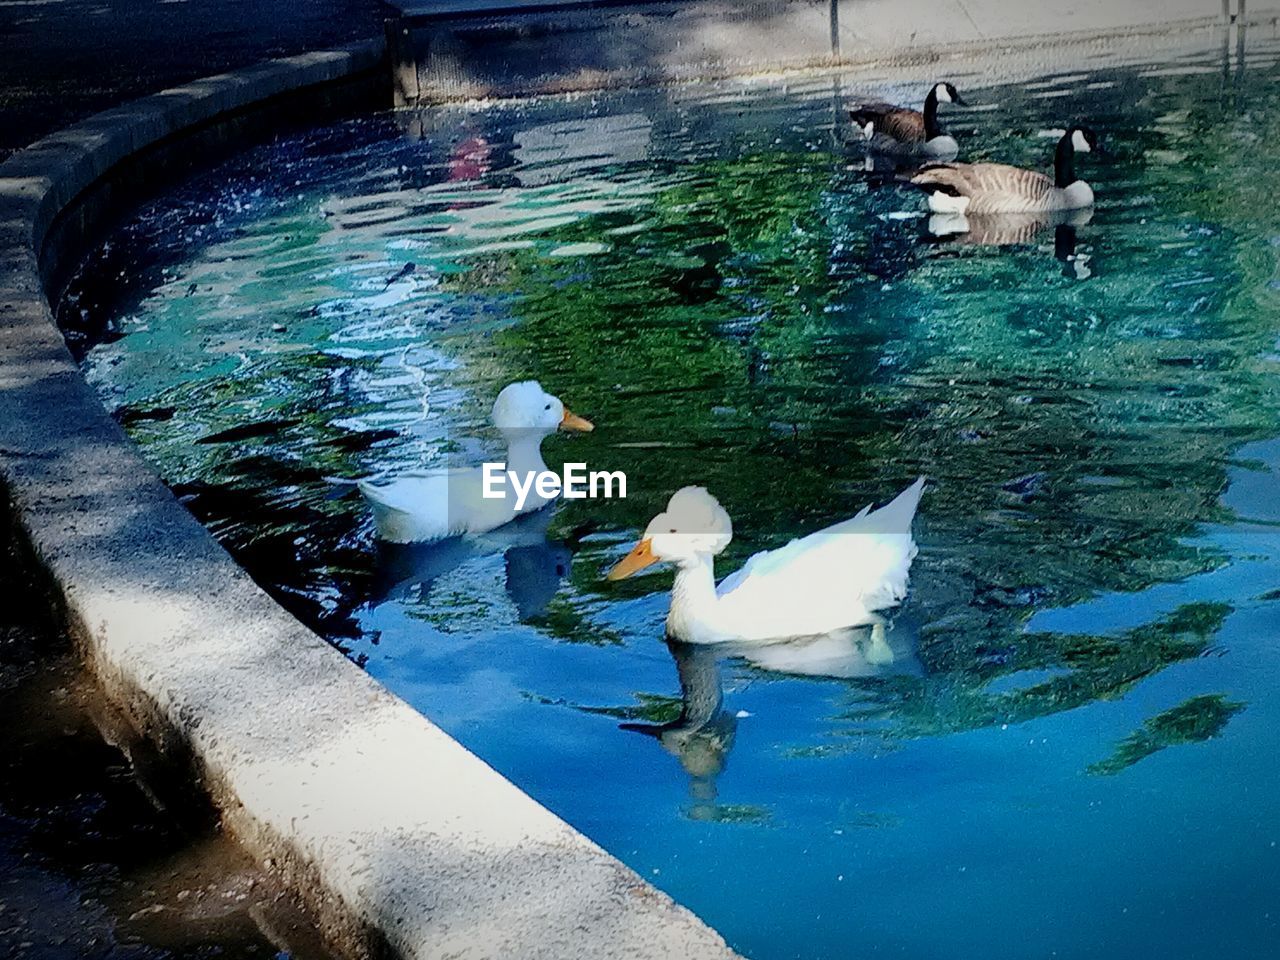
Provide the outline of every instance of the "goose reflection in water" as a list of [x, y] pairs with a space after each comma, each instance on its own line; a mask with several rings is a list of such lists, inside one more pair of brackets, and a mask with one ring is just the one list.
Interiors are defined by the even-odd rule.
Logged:
[[967, 215], [960, 213], [934, 213], [926, 221], [927, 232], [937, 242], [959, 245], [1000, 247], [1033, 243], [1041, 232], [1052, 228], [1054, 232], [1054, 257], [1064, 264], [1063, 275], [1073, 279], [1088, 279], [1092, 274], [1089, 255], [1077, 252], [1078, 230], [1092, 221], [1093, 208], [1079, 210], [1018, 214]]
[[923, 672], [917, 655], [918, 633], [903, 616], [894, 623], [882, 618], [871, 624], [822, 636], [762, 645], [698, 645], [667, 639], [667, 645], [675, 663], [680, 686], [681, 706], [678, 718], [666, 723], [621, 723], [620, 729], [649, 735], [678, 760], [690, 779], [688, 817], [697, 820], [724, 820], [729, 810], [740, 815], [742, 808], [719, 805], [717, 783], [735, 743], [741, 713], [732, 707], [726, 708], [720, 661], [734, 659], [754, 668], [776, 674], [838, 680], [852, 680], [902, 674], [917, 675]]
[[375, 607], [390, 601], [402, 601], [426, 595], [434, 582], [474, 558], [499, 553], [504, 555], [506, 590], [522, 622], [539, 619], [570, 573], [573, 555], [585, 530], [576, 530], [564, 540], [549, 539], [547, 534], [553, 511], [545, 509], [521, 517], [490, 533], [474, 537], [457, 537], [431, 543], [401, 544], [378, 543], [370, 606]]

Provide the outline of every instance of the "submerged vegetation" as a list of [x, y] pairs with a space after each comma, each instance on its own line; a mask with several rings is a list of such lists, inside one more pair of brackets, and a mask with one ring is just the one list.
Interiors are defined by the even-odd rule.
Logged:
[[1091, 766], [1088, 772], [1101, 775], [1115, 775], [1159, 751], [1171, 746], [1202, 742], [1218, 736], [1232, 716], [1244, 708], [1245, 704], [1230, 701], [1221, 695], [1199, 695], [1149, 719], [1142, 728], [1124, 739], [1110, 757]]

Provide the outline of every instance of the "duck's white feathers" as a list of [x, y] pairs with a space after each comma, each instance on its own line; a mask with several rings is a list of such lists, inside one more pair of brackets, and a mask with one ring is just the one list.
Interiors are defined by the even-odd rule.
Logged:
[[504, 497], [487, 499], [483, 495], [483, 473], [474, 467], [430, 472], [403, 474], [384, 484], [361, 480], [357, 487], [371, 506], [377, 537], [385, 542], [400, 544], [430, 541], [458, 535], [487, 533], [509, 522], [519, 514], [542, 508], [549, 502], [530, 489], [522, 509], [517, 511], [510, 483], [502, 484]]
[[846, 627], [867, 623], [871, 613], [898, 604], [906, 594], [910, 565], [918, 551], [910, 529], [925, 483], [923, 476], [883, 508], [872, 511], [869, 505], [856, 516], [771, 551], [754, 554], [741, 569], [723, 580], [716, 589], [718, 616], [722, 628], [744, 640], [825, 634]]
[[[399, 544], [436, 540], [454, 536], [484, 534], [512, 520], [519, 514], [539, 509], [549, 502], [529, 486], [527, 496], [516, 509], [517, 496], [510, 481], [497, 485], [503, 496], [485, 497], [484, 472], [478, 467], [404, 473], [387, 482], [360, 481], [357, 486], [371, 506], [377, 538]], [[569, 413], [559, 399], [546, 393], [536, 381], [519, 381], [508, 385], [498, 394], [491, 411], [491, 420], [506, 441], [505, 471], [517, 474], [523, 484], [547, 470], [540, 451], [541, 440], [567, 424], [572, 430], [590, 430], [590, 423]]]

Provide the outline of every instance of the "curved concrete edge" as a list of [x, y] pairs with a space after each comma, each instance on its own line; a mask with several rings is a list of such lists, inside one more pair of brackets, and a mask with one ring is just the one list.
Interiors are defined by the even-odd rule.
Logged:
[[735, 957], [717, 933], [542, 807], [307, 630], [262, 592], [170, 493], [88, 388], [53, 322], [41, 268], [63, 251], [45, 248], [83, 244], [87, 222], [57, 233], [56, 224], [99, 183], [144, 152], [270, 98], [314, 91], [381, 62], [379, 45], [285, 59], [179, 87], [110, 111], [41, 141], [0, 165], [0, 471], [19, 527], [62, 601], [69, 626], [108, 693], [149, 741], [193, 767], [230, 829], [303, 899], [329, 942], [355, 956], [577, 958]]

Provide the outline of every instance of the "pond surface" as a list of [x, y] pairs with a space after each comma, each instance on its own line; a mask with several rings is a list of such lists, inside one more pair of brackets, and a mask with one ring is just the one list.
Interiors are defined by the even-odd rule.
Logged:
[[[918, 98], [926, 88], [822, 76], [505, 103], [373, 117], [282, 139], [224, 164], [147, 207], [90, 261], [62, 304], [62, 322], [97, 388], [176, 491], [269, 590], [373, 674], [538, 799], [704, 917], [756, 960], [888, 955], [906, 958], [1272, 957], [1280, 935], [1280, 307], [1279, 90], [1275, 39], [1252, 39], [1247, 58], [1231, 47], [1152, 66], [1100, 66], [1003, 88], [952, 75], [974, 108], [945, 115], [967, 158], [1047, 165], [1057, 128], [1087, 118], [1109, 150], [1081, 162], [1100, 199], [1090, 222], [1027, 233], [932, 237], [921, 198], [844, 147], [843, 103], [858, 95]], [[678, 486], [706, 484], [734, 518], [735, 539], [717, 571], [887, 497], [927, 473], [911, 593], [886, 636], [890, 656], [826, 659], [799, 645], [744, 657], [663, 643], [669, 571], [610, 584], [602, 576]], [[333, 479], [492, 458], [502, 450], [486, 416], [500, 386], [530, 376], [598, 424], [592, 435], [548, 439], [547, 460], [627, 472], [627, 500], [567, 502], [481, 540], [399, 552], [374, 549], [362, 502]]]

